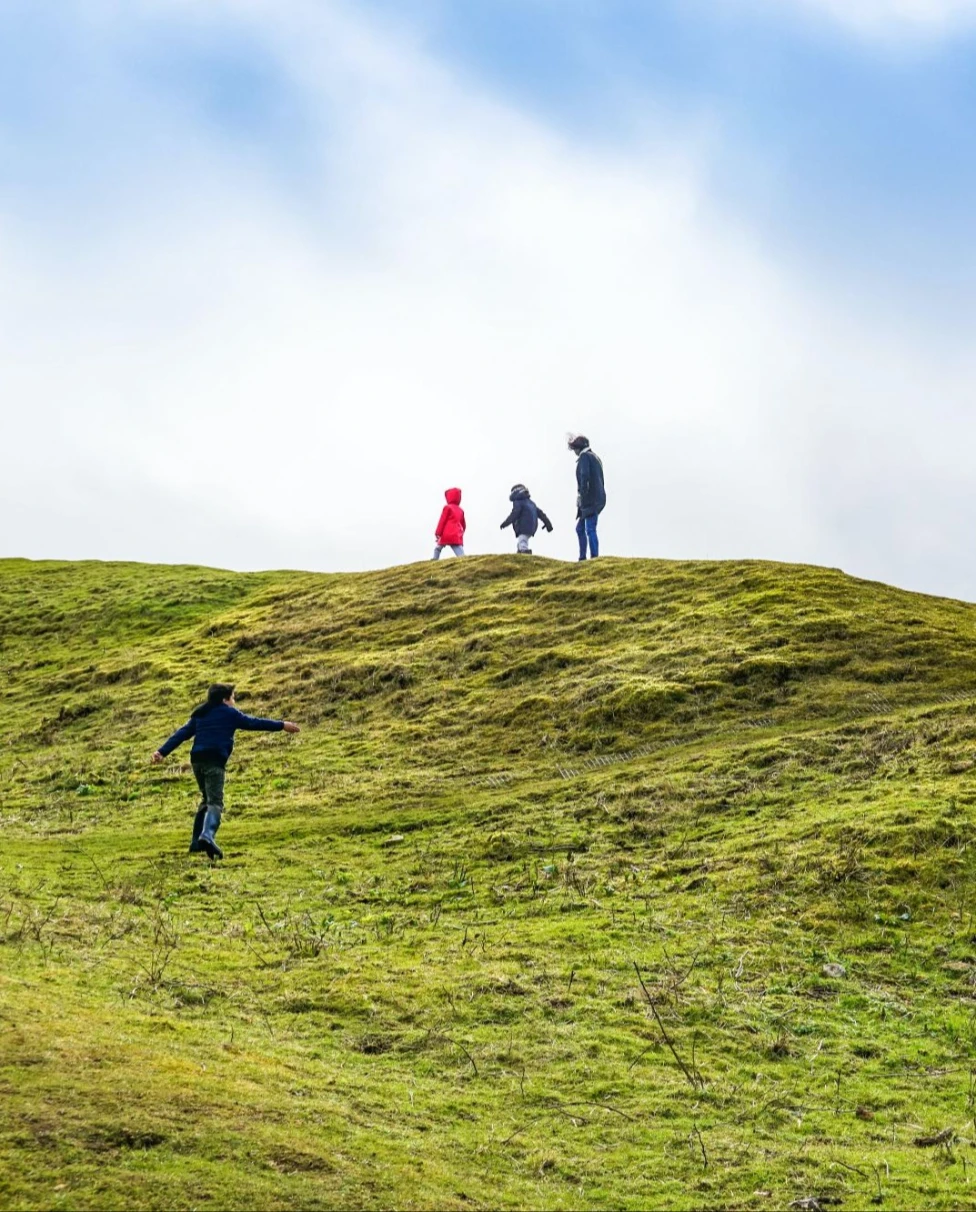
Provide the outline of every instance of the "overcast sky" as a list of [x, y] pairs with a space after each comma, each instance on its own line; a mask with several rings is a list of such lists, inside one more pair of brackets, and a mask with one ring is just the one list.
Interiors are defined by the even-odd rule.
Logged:
[[511, 484], [524, 480], [557, 527], [535, 550], [572, 559], [575, 489], [566, 431], [585, 431], [606, 463], [609, 504], [601, 524], [605, 552], [632, 556], [765, 558], [822, 563], [920, 590], [975, 598], [976, 444], [976, 0], [0, 0], [0, 555], [191, 562], [238, 568], [362, 569], [428, 557], [445, 488], [463, 488], [470, 552], [513, 550], [513, 536], [499, 532]]

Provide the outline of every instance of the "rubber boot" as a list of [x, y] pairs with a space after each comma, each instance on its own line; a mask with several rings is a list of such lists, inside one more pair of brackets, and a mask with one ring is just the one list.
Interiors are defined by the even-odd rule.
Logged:
[[206, 806], [204, 805], [197, 810], [194, 820], [193, 825], [191, 842], [189, 848], [189, 853], [196, 853], [201, 851], [200, 836], [203, 829], [204, 821], [206, 814]]
[[219, 827], [221, 819], [220, 809], [208, 808], [205, 817], [199, 840], [199, 848], [206, 852], [211, 859], [223, 859], [223, 853], [214, 840], [214, 835]]

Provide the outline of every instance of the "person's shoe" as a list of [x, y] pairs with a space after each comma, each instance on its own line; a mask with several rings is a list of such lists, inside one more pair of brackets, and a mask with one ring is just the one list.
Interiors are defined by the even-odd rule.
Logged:
[[189, 846], [189, 853], [197, 853], [201, 851], [199, 842], [200, 836], [203, 830], [206, 816], [206, 808], [202, 807], [197, 810], [194, 820], [191, 837], [191, 842]]
[[206, 853], [212, 860], [222, 858], [224, 854], [214, 840], [214, 836], [220, 825], [221, 817], [220, 811], [215, 809], [208, 809], [204, 821], [198, 842], [198, 848]]
[[223, 853], [221, 849], [212, 838], [207, 838], [202, 836], [199, 841], [198, 845], [198, 849], [204, 851], [212, 861], [224, 858]]

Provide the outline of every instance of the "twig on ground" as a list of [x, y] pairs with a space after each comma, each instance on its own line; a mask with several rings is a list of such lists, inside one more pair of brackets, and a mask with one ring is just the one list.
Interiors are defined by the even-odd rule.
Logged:
[[579, 1101], [581, 1102], [563, 1103], [555, 1105], [564, 1108], [569, 1108], [582, 1106], [599, 1108], [620, 1116], [630, 1122], [638, 1122], [636, 1118], [621, 1110], [611, 1105], [599, 1102], [591, 1101]]
[[271, 937], [274, 938], [274, 932], [265, 915], [263, 908], [259, 902], [255, 901], [255, 905], [257, 909], [262, 922]]
[[700, 946], [695, 952], [687, 969], [680, 975], [666, 947], [663, 948], [665, 958], [671, 973], [671, 992], [676, 995], [677, 991], [685, 982], [694, 970], [703, 947]]
[[471, 1064], [476, 1077], [480, 1076], [477, 1065], [473, 1057], [466, 1047], [454, 1038], [445, 1035], [441, 1037], [460, 1050], [466, 1057]]
[[642, 989], [664, 1039], [676, 1062], [688, 1081], [695, 1090], [704, 1088], [704, 1082], [700, 1074], [696, 1071], [692, 1072], [678, 1053], [666, 1029], [642, 977], [639, 967], [635, 960], [634, 965]]
[[628, 1067], [628, 1072], [630, 1072], [648, 1052], [652, 1050], [656, 1045], [656, 1041], [652, 1041], [649, 1045], [642, 1050], [635, 1059]]
[[918, 1147], [933, 1147], [941, 1145], [948, 1145], [953, 1139], [955, 1135], [954, 1130], [949, 1127], [935, 1134], [927, 1136], [921, 1136], [914, 1139], [913, 1144]]
[[109, 885], [107, 879], [95, 859], [80, 846], [69, 847], [69, 852], [75, 852], [80, 854], [84, 857], [91, 863], [106, 889]]
[[694, 1134], [697, 1138], [702, 1153], [704, 1168], [707, 1169], [709, 1164], [708, 1157], [704, 1142], [700, 1131], [697, 1124], [693, 1124], [693, 1130]]
[[[541, 1114], [533, 1117], [500, 1143], [505, 1146], [534, 1124], [546, 1118], [548, 1114]], [[555, 1105], [548, 1110], [554, 1112], [570, 1120], [577, 1127], [581, 1124], [588, 1122], [580, 1116], [574, 1116]]]
[[865, 1178], [869, 1177], [866, 1172], [856, 1167], [842, 1161], [840, 1159], [834, 1158], [832, 1162], [844, 1169], [856, 1174], [861, 1177]]
[[272, 959], [261, 953], [246, 936], [243, 939], [245, 947], [253, 953], [259, 960], [264, 967], [274, 967], [280, 962], [276, 959]]

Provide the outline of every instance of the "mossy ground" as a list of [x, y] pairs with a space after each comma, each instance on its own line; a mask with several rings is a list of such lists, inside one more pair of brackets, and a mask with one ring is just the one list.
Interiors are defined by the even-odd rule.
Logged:
[[[353, 576], [250, 574], [128, 565], [0, 563], [0, 1206], [8, 1208], [649, 1207], [781, 1208], [806, 1197], [851, 1208], [976, 1207], [974, 825], [976, 608], [857, 581], [831, 570], [750, 563], [599, 562], [581, 567], [514, 558], [481, 558]], [[147, 758], [214, 678], [236, 680], [243, 709], [303, 721], [300, 737], [242, 735], [230, 771], [221, 865], [185, 854], [194, 799], [185, 748], [158, 769]], [[948, 1129], [953, 1139], [929, 1148], [913, 1142]]]

